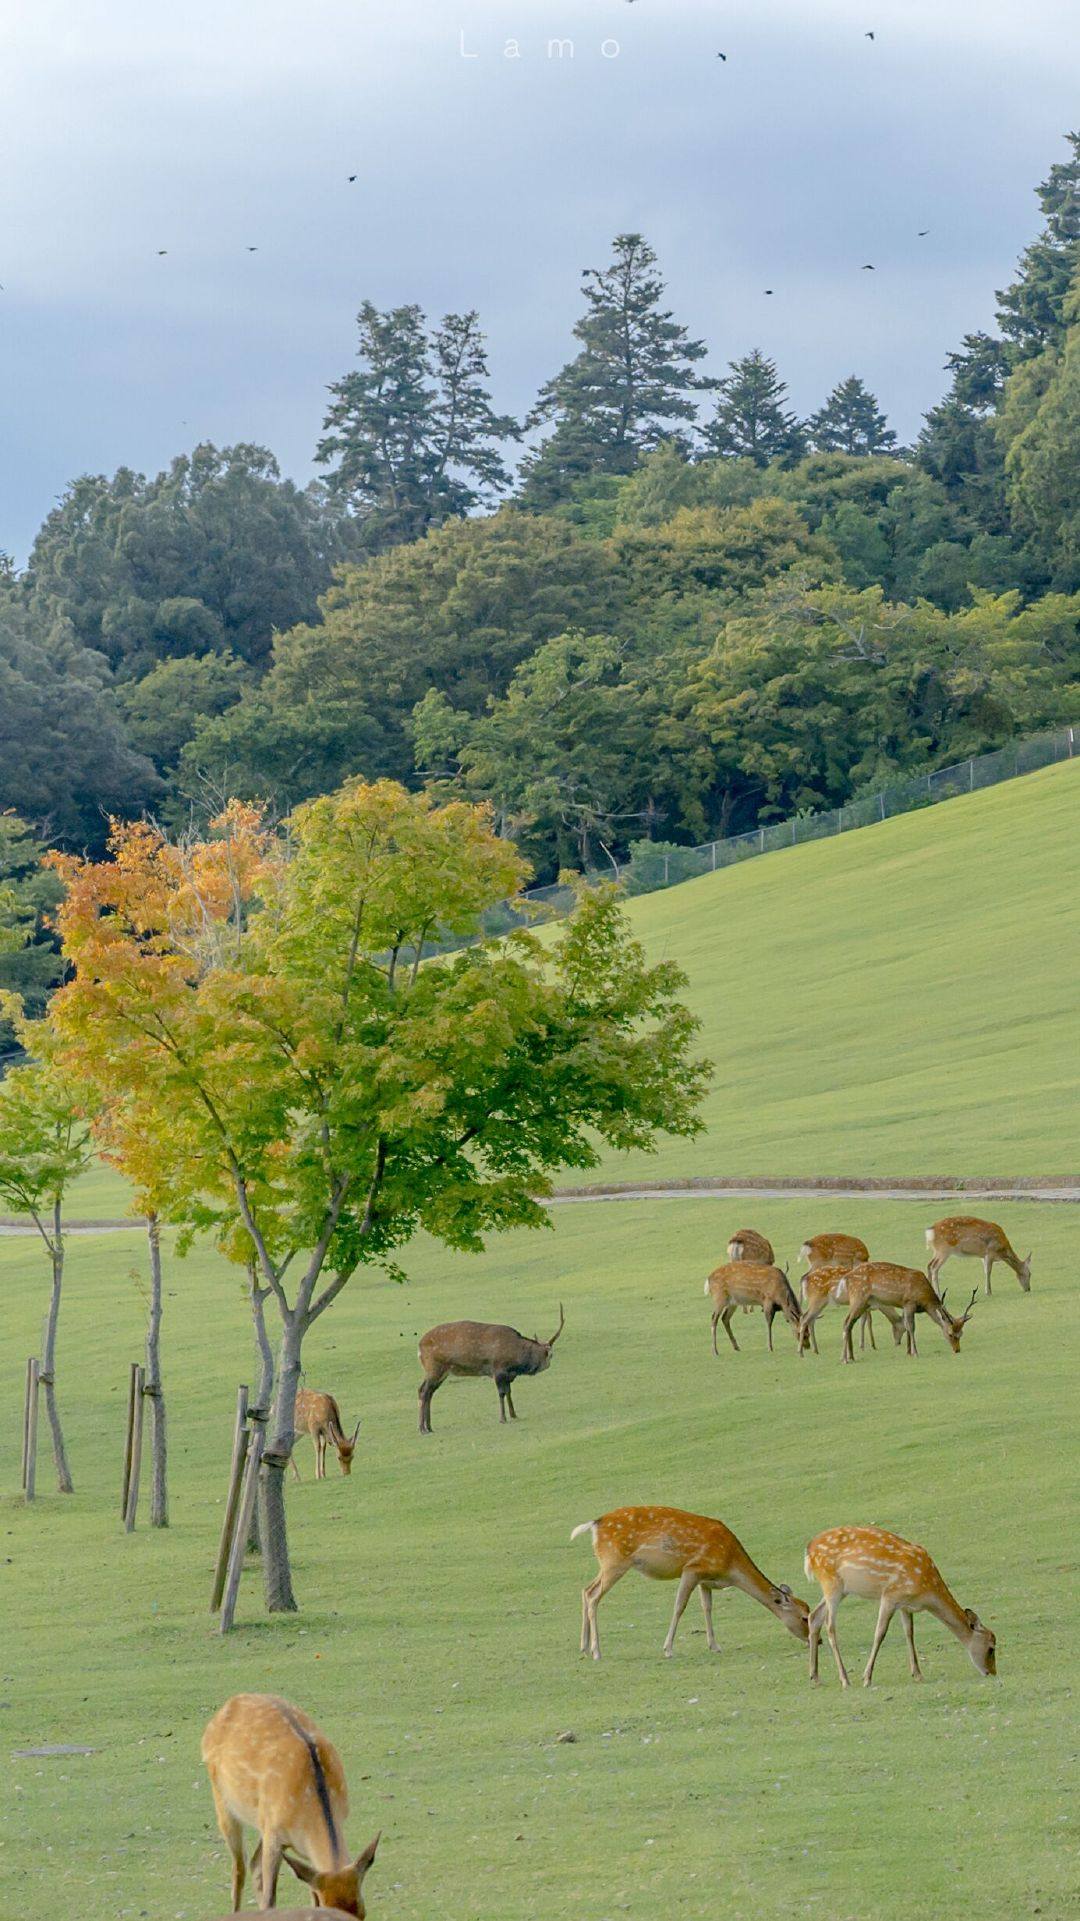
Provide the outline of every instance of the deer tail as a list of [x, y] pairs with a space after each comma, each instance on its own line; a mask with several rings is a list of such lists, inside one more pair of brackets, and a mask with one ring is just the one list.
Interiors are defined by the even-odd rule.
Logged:
[[595, 1521], [591, 1521], [580, 1524], [573, 1529], [570, 1536], [570, 1540], [573, 1541], [579, 1536], [589, 1532], [596, 1527]]

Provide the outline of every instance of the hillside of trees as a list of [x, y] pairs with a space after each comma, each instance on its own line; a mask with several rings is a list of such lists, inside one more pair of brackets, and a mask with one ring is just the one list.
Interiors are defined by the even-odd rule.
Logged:
[[757, 351], [710, 378], [705, 349], [667, 308], [660, 264], [641, 235], [618, 235], [608, 265], [588, 272], [570, 354], [520, 423], [496, 410], [477, 313], [430, 322], [417, 306], [360, 309], [356, 365], [332, 386], [315, 458], [322, 478], [298, 487], [261, 446], [197, 447], [152, 479], [130, 470], [76, 478], [41, 527], [25, 569], [0, 575], [0, 950], [0, 982], [44, 992], [50, 961], [23, 936], [47, 910], [34, 851], [45, 844], [98, 852], [110, 813], [199, 821], [227, 792], [286, 808], [359, 772], [492, 801], [500, 831], [517, 840], [541, 881], [647, 838], [690, 842], [848, 800], [911, 769], [941, 764], [1080, 714], [1080, 133], [1037, 190], [1043, 223], [998, 299], [996, 332], [968, 334], [948, 357], [948, 388], [911, 447], [900, 447], [875, 397], [853, 372], [803, 421], [794, 414], [780, 369]]

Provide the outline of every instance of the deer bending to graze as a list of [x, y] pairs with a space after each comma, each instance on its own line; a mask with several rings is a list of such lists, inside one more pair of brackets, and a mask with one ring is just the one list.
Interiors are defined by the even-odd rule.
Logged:
[[550, 1364], [553, 1348], [565, 1324], [561, 1303], [559, 1324], [549, 1342], [525, 1337], [510, 1326], [466, 1321], [446, 1323], [429, 1330], [420, 1340], [418, 1351], [425, 1378], [419, 1386], [419, 1432], [431, 1434], [430, 1407], [432, 1396], [447, 1378], [493, 1378], [499, 1394], [500, 1422], [505, 1424], [507, 1408], [512, 1420], [517, 1418], [511, 1391], [515, 1379], [544, 1372]]
[[265, 1908], [275, 1909], [277, 1883], [282, 1860], [311, 1888], [316, 1908], [339, 1910], [362, 1921], [366, 1912], [360, 1889], [377, 1851], [379, 1834], [356, 1859], [350, 1859], [343, 1834], [349, 1799], [342, 1764], [337, 1751], [304, 1711], [273, 1695], [239, 1694], [230, 1698], [208, 1722], [200, 1749], [210, 1778], [218, 1824], [233, 1858], [232, 1895], [234, 1909], [239, 1909], [245, 1881], [243, 1827], [256, 1828], [260, 1837], [251, 1861]]
[[[812, 1347], [815, 1354], [819, 1353], [815, 1329], [816, 1322], [830, 1301], [848, 1305], [847, 1280], [849, 1268], [838, 1263], [811, 1268], [803, 1278], [804, 1309], [800, 1320], [799, 1339], [800, 1355]], [[893, 1309], [875, 1302], [875, 1307], [891, 1324], [894, 1344], [899, 1344], [904, 1332], [902, 1317]], [[868, 1310], [861, 1323], [860, 1346], [864, 1348], [868, 1332], [871, 1348], [876, 1350], [872, 1321], [872, 1313]]]
[[590, 1531], [600, 1571], [582, 1592], [581, 1654], [601, 1659], [596, 1613], [605, 1594], [633, 1567], [651, 1579], [679, 1581], [673, 1614], [662, 1652], [670, 1658], [678, 1624], [694, 1588], [700, 1589], [709, 1652], [719, 1652], [712, 1623], [712, 1593], [717, 1589], [736, 1587], [769, 1609], [799, 1641], [808, 1641], [809, 1607], [784, 1585], [774, 1584], [757, 1568], [733, 1533], [720, 1521], [672, 1507], [623, 1507], [573, 1529], [570, 1540]]
[[927, 1267], [929, 1277], [936, 1288], [941, 1267], [954, 1255], [979, 1258], [983, 1261], [986, 1296], [991, 1294], [991, 1272], [995, 1262], [1001, 1261], [1014, 1272], [1023, 1291], [1030, 1291], [1031, 1252], [1022, 1261], [1014, 1251], [1003, 1229], [997, 1224], [974, 1217], [957, 1216], [944, 1219], [927, 1229], [925, 1238], [930, 1254]]
[[730, 1324], [736, 1307], [762, 1307], [765, 1315], [769, 1352], [773, 1351], [772, 1321], [780, 1311], [792, 1326], [798, 1344], [800, 1319], [799, 1307], [785, 1273], [776, 1266], [745, 1261], [733, 1261], [719, 1267], [706, 1280], [703, 1291], [713, 1299], [712, 1330], [713, 1353], [717, 1353], [717, 1324], [721, 1321], [734, 1349], [740, 1351]]
[[850, 1685], [836, 1639], [835, 1618], [841, 1600], [848, 1594], [879, 1601], [879, 1610], [874, 1639], [862, 1681], [870, 1686], [876, 1658], [894, 1612], [901, 1611], [913, 1680], [922, 1680], [914, 1639], [913, 1614], [925, 1610], [935, 1615], [958, 1637], [981, 1675], [996, 1675], [996, 1643], [994, 1634], [980, 1622], [973, 1610], [959, 1607], [926, 1549], [877, 1527], [837, 1527], [812, 1539], [806, 1550], [805, 1572], [819, 1583], [824, 1597], [809, 1619], [810, 1680], [817, 1683], [821, 1631], [824, 1624], [843, 1688]]
[[[856, 1236], [837, 1232], [827, 1232], [808, 1238], [800, 1247], [798, 1259], [807, 1263], [808, 1271], [835, 1265], [844, 1271], [870, 1259], [867, 1244]], [[800, 1290], [805, 1303], [808, 1274], [800, 1280]]]
[[[316, 1479], [325, 1478], [326, 1442], [331, 1441], [336, 1448], [342, 1475], [350, 1475], [359, 1429], [359, 1421], [350, 1438], [345, 1435], [337, 1402], [331, 1394], [299, 1389], [295, 1401], [294, 1424], [297, 1434], [306, 1433], [313, 1439], [316, 1458]], [[300, 1476], [294, 1452], [292, 1460], [294, 1474], [299, 1480]]]
[[918, 1357], [914, 1321], [919, 1313], [925, 1314], [937, 1324], [954, 1353], [959, 1353], [961, 1337], [977, 1298], [977, 1288], [973, 1293], [967, 1308], [960, 1317], [953, 1317], [945, 1307], [944, 1295], [939, 1296], [925, 1273], [890, 1262], [874, 1261], [863, 1263], [848, 1271], [844, 1278], [849, 1308], [844, 1324], [842, 1360], [854, 1363], [851, 1335], [855, 1323], [869, 1313], [870, 1307], [898, 1310], [909, 1357]]
[[743, 1229], [733, 1234], [727, 1245], [728, 1261], [733, 1262], [750, 1262], [772, 1266], [775, 1262], [774, 1248], [769, 1240], [754, 1229]]

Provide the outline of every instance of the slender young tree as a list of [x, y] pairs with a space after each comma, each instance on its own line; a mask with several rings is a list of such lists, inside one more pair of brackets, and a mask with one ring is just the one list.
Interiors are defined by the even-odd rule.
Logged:
[[803, 436], [796, 417], [786, 406], [788, 391], [777, 370], [776, 364], [758, 349], [729, 365], [729, 374], [720, 381], [717, 411], [702, 433], [708, 450], [723, 456], [751, 459], [758, 466], [766, 466], [771, 459], [796, 456], [802, 450]]
[[82, 1094], [49, 1057], [48, 1037], [43, 1023], [21, 1023], [19, 1036], [24, 1045], [45, 1057], [8, 1072], [0, 1092], [0, 1198], [33, 1221], [51, 1265], [51, 1288], [42, 1341], [40, 1376], [51, 1433], [58, 1488], [61, 1493], [74, 1492], [56, 1392], [56, 1348], [65, 1267], [64, 1199], [73, 1180], [86, 1169], [93, 1157], [90, 1130], [84, 1116]]
[[496, 412], [490, 401], [486, 345], [477, 313], [450, 314], [430, 332], [422, 309], [412, 304], [383, 313], [367, 301], [358, 315], [360, 368], [330, 386], [331, 402], [315, 458], [332, 468], [329, 484], [359, 520], [368, 549], [375, 551], [420, 538], [431, 528], [489, 502], [510, 484], [500, 448], [520, 433], [516, 420]]
[[604, 270], [590, 269], [583, 276], [586, 311], [573, 330], [581, 351], [543, 387], [526, 424], [532, 428], [554, 422], [556, 430], [525, 463], [522, 496], [527, 505], [543, 508], [566, 496], [574, 482], [592, 474], [626, 474], [632, 471], [643, 453], [665, 441], [678, 440], [681, 427], [696, 420], [695, 393], [716, 384], [696, 369], [708, 350], [662, 305], [665, 289], [655, 254], [639, 233], [617, 235], [611, 262]]
[[209, 840], [177, 847], [149, 825], [114, 826], [111, 862], [56, 857], [67, 890], [58, 916], [72, 977], [53, 1002], [67, 1056], [111, 1098], [137, 1103], [143, 1126], [127, 1147], [135, 1184], [169, 1196], [169, 1216], [213, 1229], [229, 1258], [253, 1259], [280, 1317], [280, 1348], [262, 1491], [263, 1568], [270, 1611], [295, 1609], [285, 1527], [284, 1475], [291, 1452], [304, 1337], [363, 1264], [385, 1264], [421, 1228], [453, 1247], [477, 1250], [494, 1229], [548, 1224], [542, 1201], [556, 1168], [595, 1165], [600, 1147], [649, 1146], [658, 1132], [693, 1133], [707, 1068], [689, 1054], [695, 1023], [678, 999], [683, 977], [668, 964], [648, 967], [613, 897], [589, 897], [548, 949], [529, 936], [467, 947], [423, 966], [424, 946], [435, 938], [475, 936], [484, 912], [518, 890], [526, 870], [518, 855], [493, 833], [487, 810], [410, 794], [392, 782], [353, 783], [295, 810], [284, 837], [271, 836], [256, 810], [232, 804]]
[[807, 420], [806, 429], [810, 443], [817, 451], [842, 453], [853, 456], [889, 453], [896, 447], [896, 435], [889, 427], [874, 395], [857, 376], [851, 376], [837, 384], [822, 407]]

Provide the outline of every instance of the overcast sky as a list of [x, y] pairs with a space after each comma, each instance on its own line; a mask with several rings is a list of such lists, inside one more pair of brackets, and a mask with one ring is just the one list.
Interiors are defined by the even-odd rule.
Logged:
[[292, 475], [308, 477], [327, 384], [350, 365], [358, 304], [417, 301], [434, 314], [477, 305], [489, 336], [496, 403], [518, 413], [568, 353], [582, 267], [603, 264], [616, 231], [642, 230], [659, 253], [675, 314], [709, 342], [714, 368], [757, 345], [776, 357], [803, 412], [852, 370], [869, 380], [904, 439], [943, 388], [942, 359], [965, 331], [991, 322], [993, 297], [1038, 224], [1034, 191], [1080, 118], [1080, 37], [1075, 0], [172, 0], [0, 0], [0, 319], [4, 380], [0, 545], [23, 558], [37, 525], [74, 475], [129, 464], [151, 472], [200, 439], [262, 441]]

